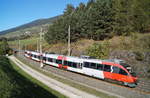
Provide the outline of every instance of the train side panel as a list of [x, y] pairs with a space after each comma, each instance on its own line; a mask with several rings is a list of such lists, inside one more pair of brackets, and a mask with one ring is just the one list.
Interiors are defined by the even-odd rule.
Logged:
[[[51, 66], [60, 67], [60, 65], [56, 63], [57, 58], [58, 60], [58, 55], [52, 54], [44, 54], [44, 57], [46, 57], [46, 59], [45, 63], [51, 65]], [[53, 59], [52, 60], [52, 62], [49, 61], [49, 58]]]
[[83, 72], [84, 74], [98, 78], [103, 79], [105, 78], [104, 75], [103, 71], [99, 69], [96, 68], [96, 66], [93, 66], [93, 68], [90, 67], [92, 66], [87, 64], [89, 63], [89, 64], [97, 65], [95, 64], [99, 64], [103, 63], [99, 60], [98, 60], [84, 59], [83, 68]]
[[97, 78], [104, 79], [104, 76], [103, 71], [93, 69], [89, 68], [83, 67], [83, 73], [87, 75], [92, 76]]
[[[77, 58], [73, 57], [65, 57], [64, 60], [65, 61], [73, 62], [76, 63], [76, 66], [72, 67], [71, 66], [67, 66], [67, 70], [79, 73], [83, 73], [83, 71], [82, 67], [83, 67], [82, 63], [83, 63], [82, 59]], [[65, 66], [64, 64], [63, 66]]]

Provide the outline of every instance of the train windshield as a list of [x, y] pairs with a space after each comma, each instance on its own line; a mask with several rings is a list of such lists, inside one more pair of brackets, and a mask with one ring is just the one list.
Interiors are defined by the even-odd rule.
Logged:
[[125, 63], [120, 63], [120, 65], [121, 65], [125, 68], [126, 68], [129, 73], [133, 76], [136, 77], [136, 73], [134, 72], [133, 71], [130, 65]]

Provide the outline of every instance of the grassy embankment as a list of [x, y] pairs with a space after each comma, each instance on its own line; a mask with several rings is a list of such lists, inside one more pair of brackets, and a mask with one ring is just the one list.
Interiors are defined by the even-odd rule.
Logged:
[[4, 56], [0, 56], [0, 88], [0, 98], [55, 98], [59, 97], [60, 98], [64, 98], [65, 96], [60, 94], [60, 93], [49, 88], [40, 82], [30, 76], [23, 71], [15, 65], [15, 64], [5, 57]]

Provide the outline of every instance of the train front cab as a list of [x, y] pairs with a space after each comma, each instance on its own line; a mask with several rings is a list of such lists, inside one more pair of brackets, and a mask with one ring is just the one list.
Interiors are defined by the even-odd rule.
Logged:
[[[104, 69], [104, 77], [110, 79], [122, 82], [125, 86], [134, 87], [136, 87], [137, 78], [133, 72], [131, 70], [131, 66], [129, 71], [129, 69], [126, 69], [130, 67], [128, 66], [129, 67], [124, 67], [123, 65], [112, 63], [108, 62], [110, 63], [106, 62], [103, 62], [103, 64], [106, 64], [104, 65], [110, 67], [110, 70], [108, 70]], [[112, 66], [109, 66], [110, 65]]]
[[128, 77], [127, 78], [127, 84], [125, 81], [124, 84], [130, 87], [136, 87], [137, 83], [137, 77], [135, 73], [134, 71], [133, 73], [133, 71], [130, 65], [129, 65], [125, 63], [120, 63], [121, 67], [122, 65], [123, 67], [126, 72]]

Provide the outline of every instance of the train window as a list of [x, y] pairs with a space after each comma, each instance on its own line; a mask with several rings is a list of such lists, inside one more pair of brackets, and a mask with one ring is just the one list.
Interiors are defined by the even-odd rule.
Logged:
[[90, 68], [95, 69], [96, 69], [96, 63], [91, 63], [90, 66]]
[[73, 62], [72, 63], [72, 67], [77, 68], [77, 63]]
[[84, 62], [84, 67], [90, 68], [88, 67], [90, 67], [90, 63], [88, 62]]
[[82, 69], [82, 63], [77, 63], [77, 68], [78, 68]]
[[113, 68], [113, 73], [119, 73], [119, 68], [115, 66], [111, 67]]
[[56, 58], [56, 63], [58, 64], [62, 64], [62, 60], [57, 60]]
[[50, 62], [53, 62], [53, 59], [52, 58], [48, 58], [49, 63]]
[[39, 59], [42, 57], [38, 56], [38, 60]]
[[130, 67], [130, 65], [125, 63], [121, 63], [119, 64], [126, 68], [129, 67]]
[[36, 58], [36, 55], [34, 55], [34, 58]]
[[82, 63], [80, 66], [80, 63], [72, 62], [68, 61], [64, 61], [64, 65], [76, 68], [82, 68]]
[[53, 62], [56, 63], [56, 59], [52, 59]]
[[104, 65], [102, 64], [97, 64], [97, 69], [99, 70], [103, 70]]
[[68, 61], [68, 66], [72, 67], [70, 66], [72, 66], [72, 62]]
[[104, 67], [104, 71], [109, 72], [111, 72], [111, 66], [109, 65], [105, 65]]
[[68, 61], [64, 61], [64, 65], [68, 65]]
[[31, 54], [31, 58], [33, 55], [34, 54]]
[[127, 72], [122, 69], [120, 69], [119, 74], [126, 75], [128, 75]]
[[46, 61], [46, 57], [43, 57], [43, 60]]

